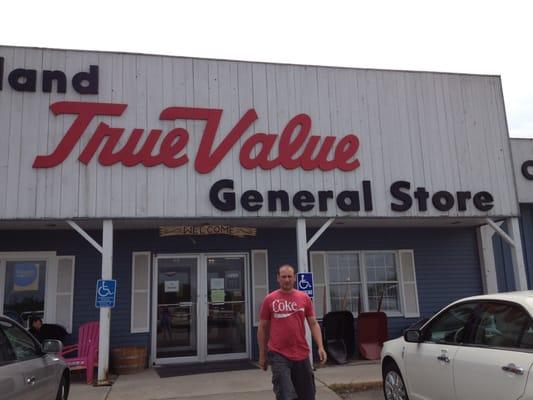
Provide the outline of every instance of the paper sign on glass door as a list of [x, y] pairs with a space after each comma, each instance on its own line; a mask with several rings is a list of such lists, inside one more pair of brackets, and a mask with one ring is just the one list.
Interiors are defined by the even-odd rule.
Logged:
[[176, 281], [166, 281], [164, 282], [165, 286], [165, 292], [179, 292], [179, 281], [175, 280]]
[[215, 289], [223, 290], [224, 288], [224, 278], [211, 278], [211, 288], [212, 290]]

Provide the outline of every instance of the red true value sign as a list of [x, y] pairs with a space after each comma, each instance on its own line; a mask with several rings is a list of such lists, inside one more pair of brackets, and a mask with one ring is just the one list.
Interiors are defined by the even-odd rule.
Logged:
[[[319, 169], [323, 171], [338, 169], [345, 171], [353, 171], [359, 167], [360, 163], [356, 156], [359, 146], [359, 138], [353, 134], [346, 135], [337, 142], [338, 137], [310, 135], [311, 119], [307, 114], [298, 114], [287, 123], [281, 134], [269, 133], [255, 133], [242, 144], [239, 155], [240, 164], [247, 169], [260, 168], [267, 170], [280, 166], [289, 170], [300, 168], [307, 170]], [[124, 145], [118, 145], [125, 131], [124, 128], [113, 127], [101, 122], [93, 133], [77, 159], [87, 165], [104, 143], [98, 155], [98, 161], [101, 165], [108, 166], [120, 163], [126, 166], [134, 166], [140, 164], [151, 167], [162, 164], [174, 168], [185, 164], [190, 160], [185, 150], [189, 139], [189, 132], [182, 128], [175, 128], [164, 134], [162, 130], [152, 128], [146, 138], [142, 138], [144, 130], [136, 128], [132, 130]], [[181, 107], [170, 107], [163, 110], [160, 115], [160, 120], [194, 120], [205, 121], [205, 127], [195, 159], [195, 168], [198, 173], [206, 174], [214, 170], [235, 144], [258, 118], [255, 109], [249, 109], [226, 135], [217, 147], [213, 145], [223, 110], [211, 108]], [[64, 101], [52, 104], [50, 108], [54, 115], [70, 114], [77, 116], [52, 154], [36, 156], [33, 164], [33, 168], [51, 168], [60, 164], [66, 159], [87, 129], [92, 120], [99, 116], [121, 116], [128, 104], [81, 102]], [[277, 143], [278, 149], [278, 157], [270, 158], [271, 151]], [[155, 147], [163, 135], [159, 149]], [[257, 154], [252, 154], [257, 145]], [[329, 159], [330, 151], [334, 156]]]

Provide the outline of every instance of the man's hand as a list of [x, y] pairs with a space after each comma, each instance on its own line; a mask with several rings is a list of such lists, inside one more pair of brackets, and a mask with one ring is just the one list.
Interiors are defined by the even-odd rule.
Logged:
[[266, 355], [262, 354], [261, 354], [259, 358], [259, 365], [262, 370], [266, 371], [268, 366], [268, 363]]
[[319, 348], [318, 350], [320, 362], [321, 364], [325, 364], [327, 360], [327, 354], [323, 347]]

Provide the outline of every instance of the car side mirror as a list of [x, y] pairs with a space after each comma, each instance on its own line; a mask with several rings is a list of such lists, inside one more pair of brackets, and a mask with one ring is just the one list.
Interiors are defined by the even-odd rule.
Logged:
[[422, 342], [422, 332], [416, 329], [408, 329], [404, 334], [404, 338], [406, 342], [414, 343], [418, 343]]
[[42, 348], [45, 353], [57, 354], [61, 353], [63, 349], [63, 345], [61, 341], [52, 339], [47, 339], [43, 341]]

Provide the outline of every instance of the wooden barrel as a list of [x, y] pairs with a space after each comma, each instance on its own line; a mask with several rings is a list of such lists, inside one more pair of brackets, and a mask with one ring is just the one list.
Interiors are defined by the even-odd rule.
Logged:
[[147, 347], [138, 347], [132, 346], [130, 347], [126, 347], [116, 348], [111, 350], [111, 362], [114, 372], [119, 375], [136, 373], [142, 371], [146, 367]]

